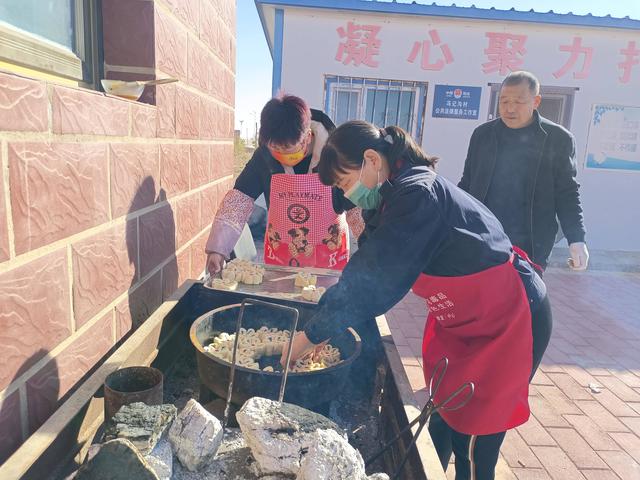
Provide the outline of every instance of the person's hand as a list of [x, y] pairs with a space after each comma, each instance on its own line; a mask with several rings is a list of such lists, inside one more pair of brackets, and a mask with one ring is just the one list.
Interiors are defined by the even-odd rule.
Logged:
[[223, 270], [225, 260], [225, 256], [216, 252], [208, 253], [207, 258], [206, 268], [208, 272], [212, 275], [214, 275], [219, 272]]
[[581, 271], [586, 270], [588, 265], [589, 255], [587, 247], [584, 242], [576, 242], [569, 245], [569, 252], [571, 257], [568, 260], [568, 264], [571, 269], [577, 271]]
[[[316, 345], [309, 341], [306, 335], [303, 331], [300, 331], [295, 333], [293, 340], [293, 345], [290, 360], [290, 364], [293, 364], [298, 359], [308, 353], [316, 347]], [[284, 343], [283, 349], [280, 362], [283, 367], [285, 366], [289, 343]]]
[[313, 361], [318, 361], [320, 353], [321, 353], [324, 347], [328, 344], [329, 340], [326, 340], [322, 342], [321, 343], [314, 346], [313, 351], [312, 357]]

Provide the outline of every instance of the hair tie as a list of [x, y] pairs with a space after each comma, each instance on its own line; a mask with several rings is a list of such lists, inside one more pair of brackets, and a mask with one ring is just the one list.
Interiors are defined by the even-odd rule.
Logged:
[[391, 135], [387, 134], [388, 135], [384, 136], [384, 141], [385, 141], [390, 144], [393, 144], [393, 137], [392, 139]]

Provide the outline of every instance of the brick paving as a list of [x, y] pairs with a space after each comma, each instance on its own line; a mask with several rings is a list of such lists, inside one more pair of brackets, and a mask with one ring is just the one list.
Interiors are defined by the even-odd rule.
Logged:
[[[549, 269], [545, 275], [553, 310], [554, 326], [551, 342], [530, 389], [531, 419], [525, 424], [509, 432], [503, 445], [496, 476], [500, 480], [576, 479], [589, 480], [640, 480], [640, 274], [593, 271], [578, 273], [560, 269]], [[386, 315], [393, 336], [417, 400], [423, 404], [427, 397], [421, 366], [421, 342], [425, 317], [424, 301], [411, 293]], [[454, 467], [450, 464], [446, 477], [454, 479]], [[600, 393], [593, 392], [589, 385], [598, 386]]]

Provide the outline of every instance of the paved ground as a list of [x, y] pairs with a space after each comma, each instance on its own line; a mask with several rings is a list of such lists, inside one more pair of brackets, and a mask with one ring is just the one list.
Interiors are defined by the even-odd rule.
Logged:
[[[550, 268], [545, 275], [553, 307], [554, 327], [551, 342], [530, 390], [531, 419], [524, 425], [509, 432], [503, 445], [497, 475], [497, 479], [540, 480], [546, 479], [569, 480], [576, 479], [599, 480], [619, 479], [640, 480], [640, 274], [601, 272], [594, 271], [579, 273]], [[410, 294], [386, 316], [417, 399], [423, 403], [426, 397], [425, 386], [421, 365], [421, 342], [425, 317], [425, 307], [422, 299]], [[448, 478], [454, 479], [454, 468], [451, 464], [447, 472]], [[600, 389], [599, 394], [591, 390], [590, 384]]]

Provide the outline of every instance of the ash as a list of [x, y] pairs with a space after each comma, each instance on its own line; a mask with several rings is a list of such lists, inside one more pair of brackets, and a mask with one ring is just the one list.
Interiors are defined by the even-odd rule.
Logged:
[[[327, 411], [321, 412], [340, 426], [348, 435], [350, 444], [358, 449], [365, 460], [374, 454], [382, 446], [378, 440], [379, 409], [384, 372], [384, 368], [379, 366], [374, 379], [366, 382], [354, 380], [349, 382], [350, 388], [345, 388], [336, 399], [330, 402]], [[199, 472], [190, 472], [182, 467], [179, 461], [174, 460], [173, 480], [287, 480], [293, 477], [279, 476], [261, 476], [254, 458], [243, 440], [240, 430], [236, 428], [226, 428], [224, 439], [215, 459], [207, 469]], [[164, 397], [166, 403], [173, 403], [180, 411], [190, 398], [199, 399], [200, 382], [198, 377], [195, 352], [190, 349], [177, 358], [164, 380]], [[367, 472], [376, 472], [385, 471], [381, 459], [368, 467]], [[209, 403], [224, 407], [224, 398]], [[220, 417], [220, 408], [212, 414]]]

